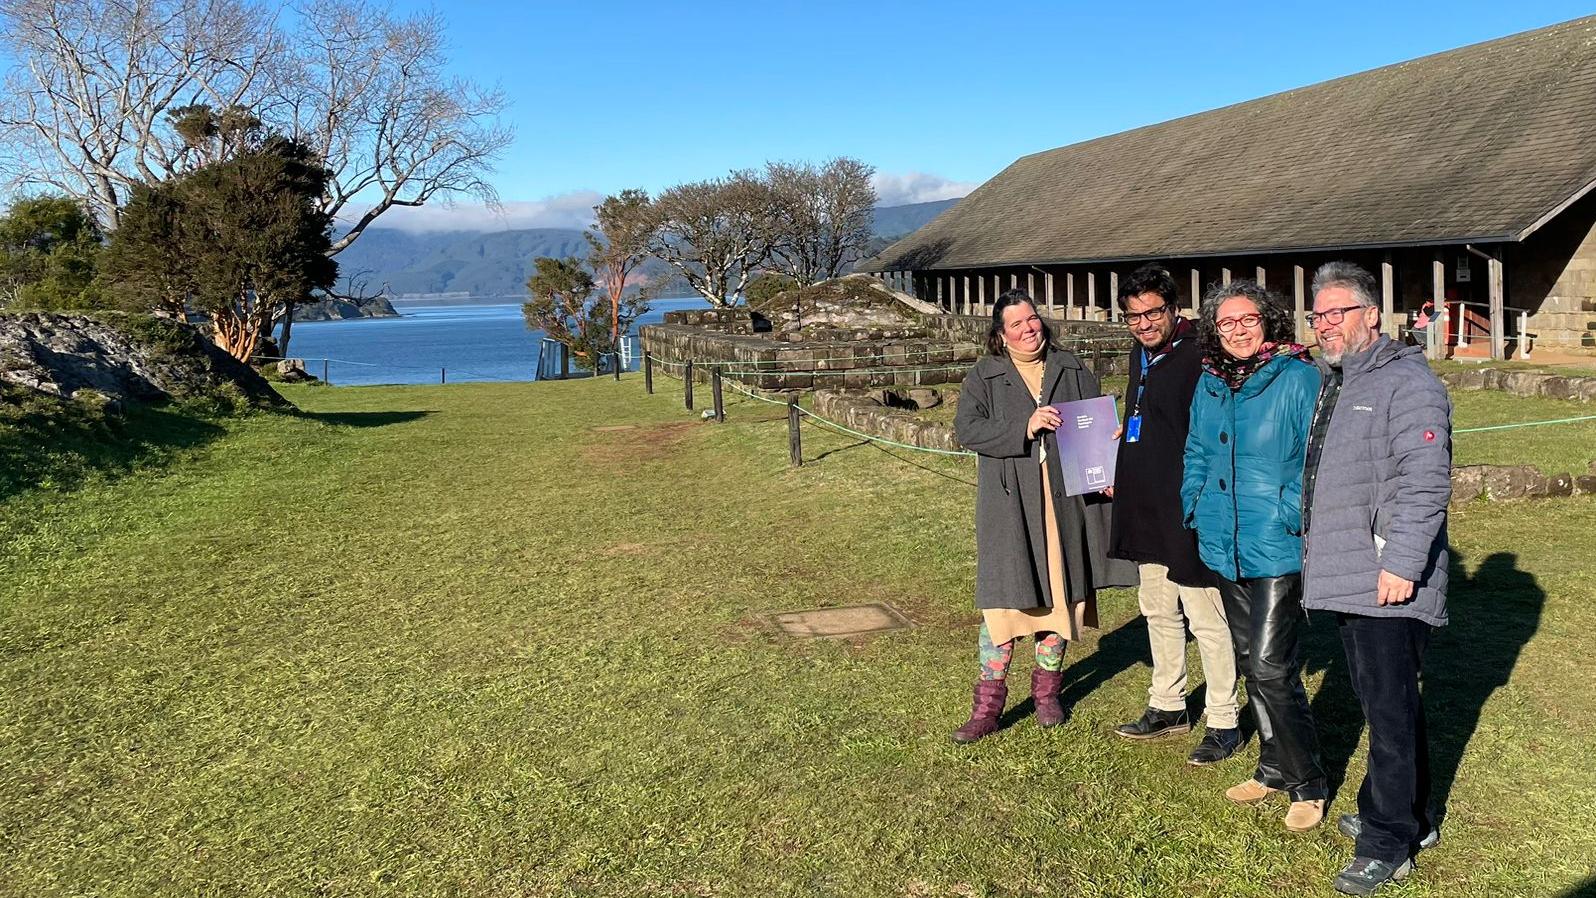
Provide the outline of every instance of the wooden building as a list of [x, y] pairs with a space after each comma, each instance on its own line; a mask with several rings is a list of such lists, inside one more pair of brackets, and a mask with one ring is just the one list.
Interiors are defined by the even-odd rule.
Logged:
[[1314, 267], [1333, 258], [1359, 262], [1381, 279], [1388, 331], [1396, 332], [1429, 300], [1447, 311], [1443, 326], [1432, 328], [1437, 351], [1502, 356], [1541, 346], [1596, 344], [1596, 15], [1020, 158], [941, 216], [860, 266], [915, 295], [955, 312], [981, 313], [1003, 289], [1023, 287], [1058, 316], [1115, 319], [1118, 278], [1151, 260], [1169, 267], [1191, 302], [1210, 284], [1240, 277], [1260, 279], [1304, 309]]

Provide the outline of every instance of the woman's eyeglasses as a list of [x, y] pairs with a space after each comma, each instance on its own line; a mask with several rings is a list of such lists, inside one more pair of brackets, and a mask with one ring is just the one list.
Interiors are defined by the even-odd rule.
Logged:
[[1170, 307], [1166, 304], [1140, 313], [1126, 313], [1123, 317], [1126, 324], [1131, 327], [1135, 327], [1144, 319], [1150, 323], [1161, 323], [1169, 313]]
[[1221, 332], [1226, 334], [1234, 332], [1238, 326], [1250, 329], [1259, 325], [1263, 319], [1263, 315], [1256, 313], [1250, 313], [1240, 316], [1221, 319], [1216, 322], [1217, 329]]

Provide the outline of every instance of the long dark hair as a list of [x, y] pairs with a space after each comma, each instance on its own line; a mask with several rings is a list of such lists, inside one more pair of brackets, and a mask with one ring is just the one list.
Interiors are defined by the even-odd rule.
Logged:
[[1041, 316], [1029, 294], [1020, 289], [1011, 289], [1000, 295], [993, 305], [991, 323], [987, 339], [987, 347], [989, 354], [996, 356], [1006, 356], [1006, 349], [1003, 339], [1003, 315], [1007, 308], [1023, 303], [1029, 305], [1041, 321], [1044, 351], [1053, 345], [1053, 332], [1046, 318]]
[[1263, 319], [1263, 338], [1265, 342], [1278, 343], [1292, 342], [1295, 338], [1295, 327], [1291, 313], [1277, 294], [1249, 279], [1237, 279], [1226, 285], [1212, 285], [1201, 302], [1197, 324], [1198, 343], [1207, 358], [1218, 358], [1223, 351], [1217, 324], [1218, 307], [1227, 300], [1236, 297], [1247, 298], [1254, 303]]

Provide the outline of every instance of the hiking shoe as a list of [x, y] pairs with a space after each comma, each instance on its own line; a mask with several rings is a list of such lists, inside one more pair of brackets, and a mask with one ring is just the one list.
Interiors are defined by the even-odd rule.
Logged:
[[1189, 733], [1193, 727], [1187, 710], [1173, 711], [1164, 711], [1149, 707], [1138, 720], [1118, 726], [1114, 731], [1117, 735], [1134, 740], [1146, 740], [1168, 735]]
[[1194, 766], [1209, 766], [1220, 762], [1232, 756], [1239, 748], [1242, 743], [1239, 728], [1219, 729], [1208, 727], [1203, 739], [1188, 758], [1188, 763]]
[[1227, 799], [1240, 804], [1250, 804], [1261, 800], [1280, 790], [1267, 786], [1254, 779], [1250, 779], [1242, 783], [1227, 789], [1224, 794]]
[[1324, 820], [1325, 799], [1293, 801], [1284, 820], [1285, 828], [1293, 832], [1306, 832], [1315, 828]]
[[[1356, 814], [1342, 814], [1338, 820], [1337, 828], [1341, 834], [1356, 841], [1361, 834], [1362, 828], [1362, 821], [1360, 816]], [[1426, 850], [1432, 848], [1439, 843], [1440, 835], [1438, 828], [1433, 827], [1418, 841], [1417, 850]]]
[[1337, 874], [1333, 884], [1334, 889], [1343, 894], [1368, 897], [1388, 882], [1399, 882], [1407, 877], [1414, 867], [1412, 859], [1405, 860], [1399, 865], [1364, 857], [1356, 857]]

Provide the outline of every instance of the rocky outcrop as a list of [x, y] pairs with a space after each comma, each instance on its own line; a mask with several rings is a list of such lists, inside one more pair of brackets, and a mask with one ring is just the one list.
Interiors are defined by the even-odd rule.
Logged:
[[103, 403], [122, 402], [162, 403], [178, 400], [209, 400], [229, 409], [290, 407], [257, 371], [229, 356], [194, 326], [145, 315], [98, 313], [92, 316], [26, 313], [0, 315], [0, 380], [59, 398]]
[[785, 290], [760, 302], [749, 302], [752, 312], [769, 322], [770, 330], [779, 340], [821, 340], [899, 339], [925, 336], [926, 305], [894, 292], [875, 279], [864, 275], [851, 275], [796, 289]]
[[300, 303], [295, 305], [293, 315], [294, 321], [321, 321], [381, 317], [400, 317], [400, 313], [392, 306], [388, 299], [382, 296], [353, 300], [326, 298], [314, 303]]

